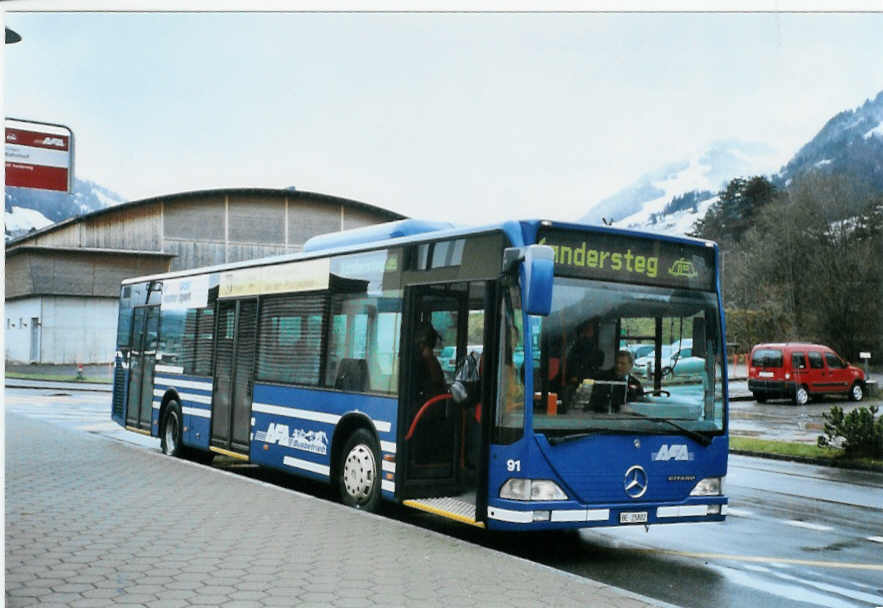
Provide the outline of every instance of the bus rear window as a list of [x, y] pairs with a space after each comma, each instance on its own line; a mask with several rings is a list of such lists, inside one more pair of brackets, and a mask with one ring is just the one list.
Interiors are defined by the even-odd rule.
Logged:
[[783, 364], [783, 354], [781, 350], [771, 349], [757, 349], [752, 356], [751, 365], [755, 367], [777, 368], [781, 368]]

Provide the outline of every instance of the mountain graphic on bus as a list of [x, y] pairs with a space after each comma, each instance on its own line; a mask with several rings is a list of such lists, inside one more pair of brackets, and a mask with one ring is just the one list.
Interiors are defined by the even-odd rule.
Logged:
[[699, 275], [692, 262], [683, 257], [674, 262], [668, 272], [671, 275], [677, 277], [694, 278]]

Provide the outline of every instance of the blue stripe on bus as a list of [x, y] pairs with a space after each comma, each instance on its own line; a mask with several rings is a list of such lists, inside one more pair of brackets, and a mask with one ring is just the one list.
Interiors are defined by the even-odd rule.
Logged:
[[[329, 479], [332, 465], [331, 448], [337, 423], [344, 415], [357, 412], [369, 418], [376, 429], [385, 453], [394, 454], [397, 398], [323, 390], [255, 384], [253, 394], [250, 460], [255, 463], [325, 481]], [[395, 486], [388, 482], [383, 490], [386, 495], [391, 497]]]
[[[169, 390], [176, 391], [180, 399], [183, 429], [182, 436], [182, 443], [187, 446], [208, 450], [209, 446], [211, 416], [212, 378], [162, 372], [156, 372], [154, 380], [154, 390], [163, 393]], [[158, 428], [158, 415], [163, 396], [154, 394], [154, 408], [155, 428]], [[189, 396], [199, 397], [198, 402]]]
[[[340, 417], [357, 411], [372, 420], [380, 440], [394, 441], [396, 436], [397, 398], [374, 395], [355, 394], [338, 391], [256, 384], [253, 393], [253, 413], [258, 413], [262, 406], [269, 406], [266, 413], [284, 417], [301, 419], [308, 421], [335, 424]], [[286, 410], [274, 410], [275, 405]]]

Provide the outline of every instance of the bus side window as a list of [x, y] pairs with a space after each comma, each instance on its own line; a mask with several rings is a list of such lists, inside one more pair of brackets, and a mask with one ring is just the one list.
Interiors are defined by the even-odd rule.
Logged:
[[259, 380], [315, 386], [320, 383], [320, 357], [326, 299], [323, 295], [309, 294], [289, 295], [267, 297], [261, 305], [256, 368], [256, 376]]
[[[331, 294], [331, 327], [328, 344], [324, 385], [349, 390], [394, 393], [398, 390], [398, 369], [400, 313], [395, 311], [379, 312], [385, 304], [382, 298], [368, 296], [361, 294]], [[355, 370], [359, 370], [357, 382], [352, 379], [356, 377]]]

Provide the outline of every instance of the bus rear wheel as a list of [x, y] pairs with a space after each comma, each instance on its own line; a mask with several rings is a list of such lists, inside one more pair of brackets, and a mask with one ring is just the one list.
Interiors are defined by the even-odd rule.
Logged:
[[342, 502], [348, 506], [376, 513], [380, 505], [380, 464], [379, 451], [374, 436], [365, 429], [359, 429], [350, 435], [342, 451], [338, 469], [338, 486]]
[[161, 429], [161, 448], [164, 454], [174, 457], [183, 456], [183, 447], [181, 442], [182, 430], [182, 418], [180, 405], [175, 401], [170, 401], [167, 405], [166, 410]]

